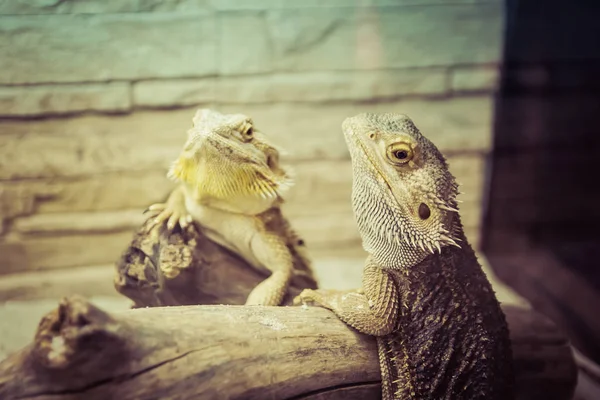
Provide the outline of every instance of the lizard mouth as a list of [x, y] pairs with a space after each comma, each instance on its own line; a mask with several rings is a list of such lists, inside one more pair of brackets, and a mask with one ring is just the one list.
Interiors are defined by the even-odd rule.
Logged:
[[[389, 194], [385, 200], [395, 203], [397, 207], [404, 210], [407, 214], [412, 214], [409, 209], [410, 205], [399, 200], [396, 195], [396, 191], [388, 178], [389, 174], [386, 174], [381, 167], [381, 163], [377, 160], [377, 156], [361, 136], [356, 134], [351, 131], [346, 132], [346, 138], [354, 144], [354, 154], [351, 156], [359, 159], [374, 171], [380, 184], [385, 184], [387, 191], [383, 191]], [[417, 240], [416, 238], [424, 235], [418, 235], [419, 229], [412, 223], [407, 223], [406, 220], [396, 220], [395, 222], [398, 226], [400, 234], [397, 240], [401, 239], [413, 249], [418, 249], [418, 244], [421, 243], [421, 249], [426, 252], [424, 242], [420, 239]], [[429, 251], [433, 254], [433, 247]], [[411, 231], [413, 234], [406, 234]], [[431, 246], [427, 245], [428, 249]]]
[[[383, 172], [371, 153], [371, 152], [367, 145], [361, 140], [360, 136], [354, 133], [349, 129], [344, 131], [345, 135], [347, 141], [351, 141], [359, 148], [360, 148], [363, 155], [367, 162], [373, 169], [377, 173], [378, 177], [382, 179], [391, 193], [393, 193], [392, 186], [388, 179], [386, 178], [386, 174]], [[398, 202], [396, 198], [394, 197], [394, 201]], [[353, 154], [352, 157], [356, 157]]]

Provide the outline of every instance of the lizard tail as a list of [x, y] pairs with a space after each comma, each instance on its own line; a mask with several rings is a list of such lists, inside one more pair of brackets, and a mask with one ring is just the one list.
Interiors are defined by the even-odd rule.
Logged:
[[380, 337], [376, 337], [378, 349], [378, 354], [380, 362], [381, 380], [382, 396], [382, 400], [394, 400], [395, 391], [394, 386], [393, 365], [390, 365], [390, 355], [392, 351], [388, 341], [385, 336]]
[[245, 304], [248, 305], [255, 305], [278, 306], [281, 304], [287, 291], [287, 288], [291, 279], [291, 271], [274, 271], [271, 276], [263, 281], [254, 288], [250, 293]]

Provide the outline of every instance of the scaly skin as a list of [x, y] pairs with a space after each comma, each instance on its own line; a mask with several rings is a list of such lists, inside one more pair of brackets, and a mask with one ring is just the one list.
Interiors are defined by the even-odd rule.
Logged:
[[330, 309], [342, 320], [360, 332], [377, 337], [382, 379], [383, 400], [396, 399], [465, 399], [509, 400], [514, 398], [514, 384], [511, 349], [506, 321], [493, 291], [464, 235], [457, 207], [457, 186], [444, 158], [435, 146], [421, 134], [409, 118], [398, 114], [362, 114], [343, 121], [343, 130], [351, 155], [354, 174], [352, 202], [363, 245], [368, 253], [361, 292], [341, 294], [320, 290], [304, 290], [294, 302], [315, 303]]
[[236, 253], [257, 269], [269, 271], [271, 275], [252, 290], [246, 301], [246, 305], [281, 305], [293, 274], [302, 274], [314, 280], [310, 261], [305, 252], [304, 243], [295, 233], [281, 213], [280, 206], [283, 201], [281, 195], [292, 183], [291, 176], [279, 165], [279, 150], [255, 129], [251, 118], [240, 114], [225, 115], [208, 109], [199, 109], [193, 119], [193, 126], [188, 132], [188, 138], [182, 152], [169, 171], [168, 176], [180, 184], [171, 194], [165, 203], [155, 204], [149, 207], [155, 221], [147, 226], [149, 231], [166, 222], [171, 231], [177, 224], [184, 228], [195, 220], [206, 236]]

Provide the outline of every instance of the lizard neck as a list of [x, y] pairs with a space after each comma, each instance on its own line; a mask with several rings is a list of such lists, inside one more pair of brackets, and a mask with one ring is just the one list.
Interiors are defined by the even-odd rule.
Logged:
[[184, 190], [186, 198], [186, 205], [190, 208], [199, 206], [222, 211], [234, 214], [253, 215], [258, 215], [282, 203], [282, 199], [278, 196], [274, 198], [261, 197], [258, 195], [241, 195], [235, 196], [233, 195], [228, 198], [221, 198], [213, 196], [203, 195], [199, 195], [190, 185], [183, 183]]
[[[496, 395], [492, 399], [509, 399], [510, 387], [499, 387], [498, 382], [509, 382], [503, 374], [507, 372], [506, 364], [512, 362], [506, 322], [490, 284], [477, 261], [475, 254], [462, 234], [461, 248], [449, 246], [443, 248], [440, 254], [432, 254], [413, 267], [402, 271], [390, 271], [399, 288], [401, 305], [397, 331], [387, 338], [394, 354], [394, 361], [398, 371], [405, 371], [405, 376], [399, 376], [397, 392], [401, 394], [400, 398], [440, 398], [465, 399], [478, 398], [480, 392], [493, 393], [490, 388], [495, 386]], [[411, 393], [417, 393], [417, 397], [411, 397]]]

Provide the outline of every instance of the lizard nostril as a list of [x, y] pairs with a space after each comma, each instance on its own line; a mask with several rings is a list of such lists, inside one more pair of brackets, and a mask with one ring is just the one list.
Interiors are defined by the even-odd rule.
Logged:
[[418, 210], [419, 217], [424, 220], [429, 218], [431, 214], [430, 208], [425, 204], [423, 203], [421, 203]]

